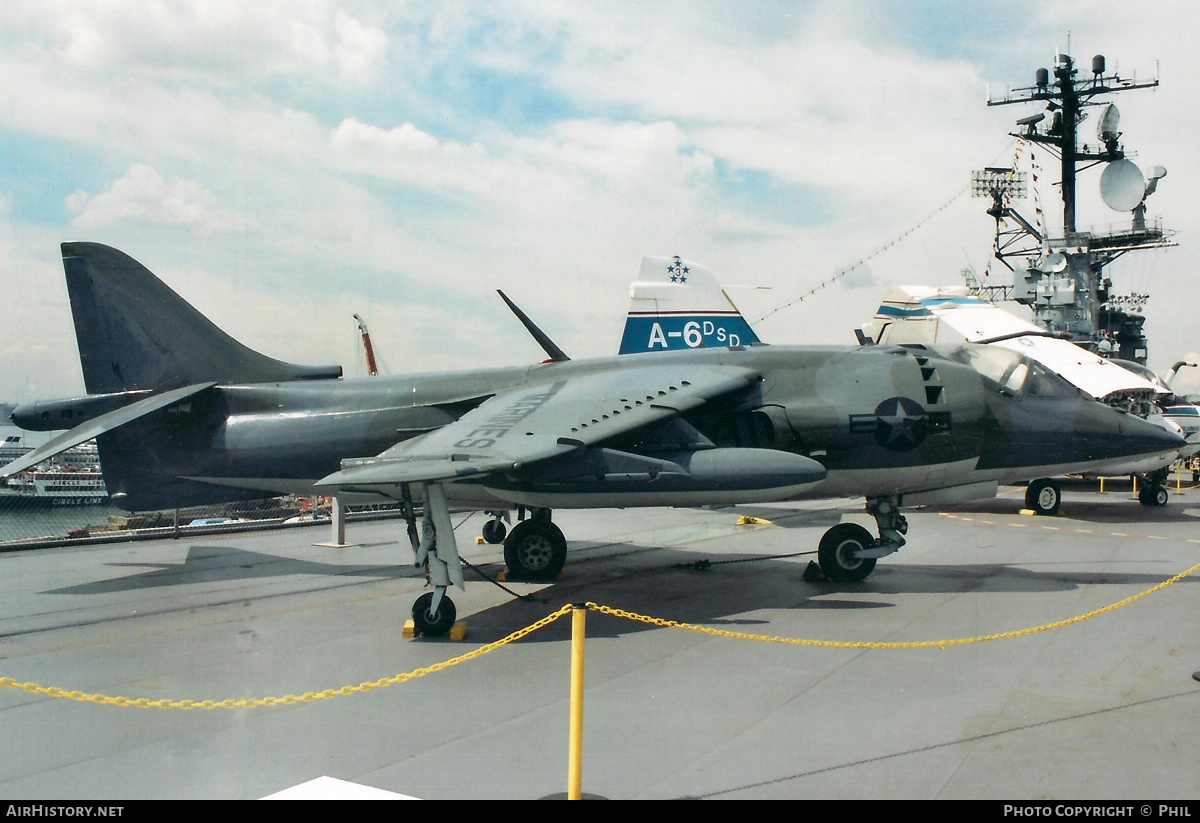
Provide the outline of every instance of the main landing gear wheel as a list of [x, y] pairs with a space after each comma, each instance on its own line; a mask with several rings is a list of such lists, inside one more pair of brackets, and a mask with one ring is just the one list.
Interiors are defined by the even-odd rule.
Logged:
[[565, 564], [567, 547], [565, 538], [557, 526], [547, 520], [526, 520], [517, 524], [504, 542], [504, 560], [514, 578], [532, 581], [550, 581], [555, 579]]
[[447, 634], [453, 626], [456, 619], [456, 608], [449, 597], [443, 596], [440, 603], [436, 614], [431, 614], [430, 609], [434, 595], [431, 591], [422, 595], [414, 602], [412, 613], [415, 630], [421, 635], [433, 637], [438, 637]]
[[1061, 504], [1061, 490], [1057, 483], [1048, 479], [1042, 479], [1031, 482], [1027, 488], [1025, 496], [1026, 507], [1032, 510], [1039, 515], [1053, 515], [1057, 513]]
[[1139, 491], [1139, 502], [1145, 506], [1161, 507], [1166, 505], [1169, 499], [1169, 494], [1165, 487], [1158, 486], [1145, 487]]
[[504, 522], [497, 518], [488, 521], [484, 524], [481, 531], [481, 535], [488, 544], [498, 544], [504, 541], [507, 532], [507, 528]]
[[870, 532], [857, 524], [845, 523], [830, 528], [822, 537], [818, 549], [818, 558], [820, 567], [828, 579], [834, 582], [857, 582], [866, 578], [873, 570], [876, 564], [876, 558], [856, 558], [855, 552], [872, 547], [875, 541]]

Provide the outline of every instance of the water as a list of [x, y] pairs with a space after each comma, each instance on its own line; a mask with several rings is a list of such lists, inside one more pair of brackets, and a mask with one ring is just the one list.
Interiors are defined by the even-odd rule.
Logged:
[[[107, 504], [73, 505], [51, 505], [43, 501], [33, 502], [12, 497], [0, 497], [0, 544], [34, 538], [53, 537], [64, 537], [70, 531], [91, 526], [105, 526], [110, 516], [124, 514], [121, 510]], [[0, 425], [0, 443], [11, 436], [20, 436], [22, 445], [29, 447], [40, 446], [54, 436], [56, 432], [26, 432], [11, 425]]]
[[124, 511], [108, 504], [92, 505], [32, 505], [24, 501], [12, 501], [0, 505], [0, 543], [46, 537], [64, 537], [70, 531], [91, 526], [105, 526], [110, 516], [126, 515]]
[[[178, 510], [139, 513], [135, 516], [110, 504], [54, 504], [45, 500], [34, 501], [16, 496], [0, 495], [0, 550], [24, 547], [26, 541], [41, 539], [64, 539], [77, 530], [87, 529], [94, 534], [106, 530], [111, 518], [119, 518], [119, 525], [126, 524], [132, 529], [186, 527], [197, 518], [258, 521], [254, 525], [262, 525], [263, 521], [281, 522], [289, 518], [319, 510], [326, 520], [330, 517], [326, 501], [320, 509], [317, 499], [281, 497], [230, 504], [217, 504]], [[23, 445], [35, 447], [51, 437], [53, 433], [24, 433], [19, 429], [0, 425], [0, 444], [13, 433], [26, 435]], [[394, 507], [350, 507], [347, 512], [347, 517], [366, 518], [378, 516], [398, 516], [398, 510]], [[219, 523], [208, 527], [231, 531], [247, 527], [236, 523]], [[364, 509], [380, 509], [385, 511], [364, 511]]]

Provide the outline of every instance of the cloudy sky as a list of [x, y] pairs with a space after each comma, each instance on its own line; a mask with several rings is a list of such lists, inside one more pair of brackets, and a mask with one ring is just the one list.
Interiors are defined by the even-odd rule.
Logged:
[[[1175, 249], [1125, 256], [1112, 269], [1117, 292], [1147, 291], [1151, 365], [1162, 369], [1199, 347], [1195, 280], [1200, 264], [1200, 153], [1195, 151], [1200, 90], [1200, 14], [1190, 2], [808, 2], [360, 2], [345, 0], [6, 0], [0, 10], [0, 266], [8, 330], [0, 344], [0, 402], [83, 393], [58, 248], [62, 241], [89, 240], [116, 246], [138, 259], [235, 337], [272, 356], [304, 363], [341, 363], [349, 376], [365, 373], [353, 312], [366, 319], [383, 365], [391, 373], [526, 363], [542, 356], [494, 293], [503, 288], [574, 358], [615, 353], [632, 278], [643, 255], [680, 255], [714, 269], [752, 320], [765, 340], [781, 343], [853, 343], [853, 329], [870, 318], [888, 284], [959, 284], [963, 268], [987, 271], [994, 223], [965, 192], [972, 170], [1012, 159], [1012, 122], [1036, 108], [985, 106], [987, 91], [1032, 84], [1034, 72], [1067, 47], [1085, 72], [1096, 52], [1123, 75], [1161, 76], [1161, 88], [1121, 95], [1123, 141], [1138, 162], [1170, 170], [1149, 208], [1177, 233]], [[1093, 172], [1081, 176], [1081, 228], [1127, 220], [1099, 205]], [[795, 299], [864, 258], [851, 274], [797, 303]]]

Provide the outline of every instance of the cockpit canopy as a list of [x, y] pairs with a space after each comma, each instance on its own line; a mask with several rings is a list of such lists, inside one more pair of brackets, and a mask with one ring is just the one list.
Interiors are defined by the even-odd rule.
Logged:
[[982, 375], [987, 383], [994, 386], [998, 391], [1014, 397], [1069, 397], [1078, 395], [1079, 391], [1060, 376], [1034, 361], [1012, 350], [997, 346], [983, 345], [967, 345], [949, 352], [948, 356], [952, 359], [970, 366]]

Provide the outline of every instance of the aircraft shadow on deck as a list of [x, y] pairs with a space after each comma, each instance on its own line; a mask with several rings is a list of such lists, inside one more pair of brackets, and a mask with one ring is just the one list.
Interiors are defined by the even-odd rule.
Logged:
[[[1054, 593], [1100, 585], [1151, 588], [1181, 570], [1165, 567], [1162, 575], [1113, 571], [1111, 562], [1093, 571], [1094, 563], [1080, 562], [1074, 570], [1063, 560], [1044, 570], [1006, 564], [918, 565], [880, 564], [868, 579], [855, 585], [803, 580], [807, 561], [803, 556], [791, 562], [771, 559], [726, 565], [730, 555], [671, 550], [672, 557], [658, 565], [620, 568], [568, 561], [565, 578], [537, 592], [528, 602], [516, 599], [469, 616], [470, 638], [477, 642], [491, 642], [532, 623], [570, 603], [589, 602], [654, 618], [757, 634], [774, 634], [771, 620], [752, 615], [758, 610], [821, 611], [879, 610], [881, 620], [905, 595], [971, 593], [977, 596]], [[594, 612], [588, 618], [588, 637], [611, 637], [658, 628], [651, 624]], [[571, 620], [561, 619], [521, 641], [554, 642], [570, 639]], [[700, 559], [714, 564], [703, 572], [681, 567]], [[1113, 603], [1130, 595], [1128, 588], [1113, 592]], [[1024, 624], [995, 630], [1027, 628]], [[1189, 576], [1183, 583], [1198, 582]]]
[[45, 591], [44, 594], [90, 595], [194, 584], [303, 575], [330, 577], [360, 577], [381, 579], [414, 577], [422, 574], [409, 563], [358, 566], [311, 561], [244, 550], [233, 546], [193, 545], [182, 563], [119, 563], [107, 564], [113, 568], [148, 569], [140, 573]]
[[[584, 557], [588, 544], [575, 545], [564, 579], [533, 592], [527, 600], [514, 599], [468, 617], [472, 641], [491, 642], [533, 623], [569, 603], [590, 602], [655, 618], [753, 633], [770, 633], [770, 620], [749, 615], [758, 610], [821, 611], [878, 610], [883, 617], [904, 595], [970, 593], [980, 596], [1066, 592], [1094, 585], [1152, 587], [1180, 570], [1166, 567], [1161, 575], [1114, 571], [1109, 561], [1100, 570], [1083, 561], [1073, 569], [1063, 560], [1048, 561], [1044, 570], [1027, 561], [1019, 565], [976, 563], [933, 565], [880, 564], [867, 580], [851, 585], [804, 579], [811, 552], [785, 559], [630, 544], [620, 556]], [[145, 569], [130, 575], [49, 590], [44, 594], [97, 595], [184, 585], [293, 576], [386, 579], [418, 578], [424, 573], [404, 561], [383, 565], [348, 565], [305, 560], [244, 550], [230, 545], [194, 545], [182, 563], [113, 563], [112, 568]], [[589, 636], [614, 637], [655, 627], [648, 624], [596, 613], [589, 621]], [[527, 638], [536, 642], [559, 641], [570, 637], [570, 620], [561, 620]], [[500, 563], [478, 565], [480, 573], [494, 580], [503, 567]], [[489, 585], [477, 573], [467, 572], [468, 587]], [[1114, 592], [1114, 603], [1130, 592]]]

